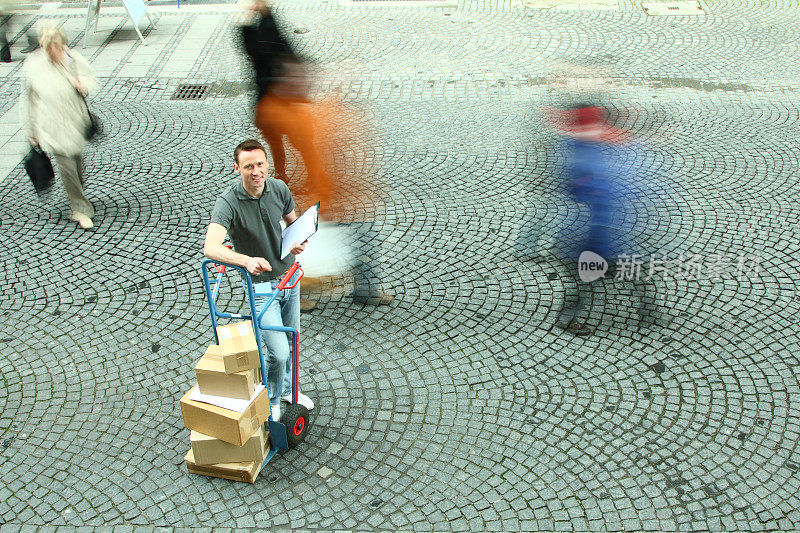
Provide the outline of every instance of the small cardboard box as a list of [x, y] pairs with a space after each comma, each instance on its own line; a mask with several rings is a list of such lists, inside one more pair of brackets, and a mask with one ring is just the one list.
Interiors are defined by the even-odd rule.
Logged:
[[222, 326], [218, 326], [216, 330], [219, 341], [219, 347], [216, 351], [222, 359], [225, 366], [226, 373], [234, 373], [249, 369], [260, 367], [260, 361], [258, 353], [258, 347], [252, 325], [250, 321], [242, 321]]
[[[202, 358], [214, 359], [222, 362], [224, 366], [226, 363], [226, 358], [222, 356], [224, 355], [219, 345], [212, 344], [208, 346]], [[235, 368], [236, 363], [234, 358], [228, 356], [227, 365], [225, 368], [225, 374], [236, 373], [234, 370], [230, 372], [227, 370]], [[260, 359], [259, 364], [253, 369], [254, 373], [254, 382], [259, 384], [262, 380], [261, 375]]]
[[265, 388], [253, 398], [243, 413], [202, 402], [190, 400], [189, 396], [196, 387], [196, 385], [180, 399], [180, 405], [185, 427], [238, 446], [242, 446], [268, 418], [270, 413], [268, 396]]
[[255, 369], [250, 369], [230, 374], [226, 373], [224, 364], [221, 358], [203, 356], [195, 366], [196, 380], [201, 393], [211, 395], [246, 400], [250, 399], [254, 391], [254, 387], [257, 381], [256, 375], [261, 373]]
[[263, 461], [221, 463], [209, 465], [197, 465], [191, 448], [185, 456], [185, 462], [188, 472], [201, 475], [251, 483], [254, 483], [263, 465]]
[[243, 446], [236, 446], [195, 431], [191, 431], [190, 438], [191, 447], [196, 465], [205, 465], [221, 463], [244, 462], [263, 462], [266, 452], [267, 444], [266, 431], [262, 425], [247, 441]]

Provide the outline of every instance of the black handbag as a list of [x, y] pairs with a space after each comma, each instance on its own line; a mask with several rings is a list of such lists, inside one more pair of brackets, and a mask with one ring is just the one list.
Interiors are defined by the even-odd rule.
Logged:
[[25, 169], [30, 178], [35, 189], [38, 194], [42, 195], [48, 191], [52, 185], [55, 176], [52, 164], [47, 154], [39, 146], [33, 146], [29, 152], [25, 159]]
[[96, 136], [97, 137], [102, 134], [102, 126], [96, 114], [93, 113], [89, 108], [88, 103], [83, 95], [79, 93], [83, 99], [90, 121], [85, 134], [85, 138], [89, 141], [96, 140]]

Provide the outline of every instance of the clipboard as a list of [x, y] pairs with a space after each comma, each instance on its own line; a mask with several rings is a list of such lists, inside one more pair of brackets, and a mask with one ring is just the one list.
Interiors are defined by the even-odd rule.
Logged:
[[284, 259], [289, 254], [294, 243], [303, 243], [318, 231], [318, 223], [320, 202], [317, 202], [291, 224], [285, 228], [282, 232], [281, 254], [280, 259]]

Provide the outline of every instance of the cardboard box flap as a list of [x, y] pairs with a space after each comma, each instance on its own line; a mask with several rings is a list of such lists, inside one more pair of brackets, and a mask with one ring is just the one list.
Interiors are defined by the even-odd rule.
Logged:
[[220, 346], [215, 344], [210, 344], [207, 348], [204, 354], [204, 357], [215, 359], [221, 359], [222, 354], [222, 350]]
[[213, 356], [209, 357], [204, 355], [195, 365], [195, 371], [215, 373], [225, 373], [225, 367], [222, 358]]
[[217, 327], [217, 334], [220, 348], [224, 351], [228, 350], [230, 346], [240, 344], [244, 346], [255, 342], [255, 334], [251, 323], [248, 319], [244, 321], [237, 322]]
[[[206, 395], [231, 398], [239, 400], [248, 400], [252, 399], [255, 387], [260, 381], [260, 368], [249, 369], [230, 373], [222, 357], [212, 357], [204, 356], [195, 364], [195, 372], [200, 392]], [[224, 407], [228, 406], [210, 400], [210, 402]], [[192, 399], [199, 400], [193, 397]]]

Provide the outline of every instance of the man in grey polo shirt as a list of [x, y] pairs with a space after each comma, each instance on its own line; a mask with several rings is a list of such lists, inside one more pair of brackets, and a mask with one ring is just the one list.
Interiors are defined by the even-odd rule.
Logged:
[[[304, 251], [305, 243], [294, 243], [290, 254], [280, 260], [281, 238], [281, 218], [288, 226], [297, 218], [294, 201], [286, 184], [267, 175], [268, 166], [265, 148], [256, 140], [247, 140], [238, 145], [234, 152], [234, 171], [242, 177], [218, 198], [213, 209], [204, 244], [204, 255], [210, 259], [243, 267], [251, 274], [258, 292], [271, 292], [294, 261], [294, 255]], [[262, 331], [262, 341], [269, 358], [267, 383], [269, 388], [271, 409], [276, 419], [280, 419], [280, 400], [291, 401], [292, 385], [292, 362], [289, 338], [284, 332]], [[298, 288], [283, 290], [263, 316], [260, 324], [284, 326], [300, 330], [300, 293]], [[298, 392], [298, 402], [310, 410], [314, 408], [314, 403], [309, 397]], [[266, 298], [256, 298], [257, 313], [266, 305]], [[227, 233], [233, 245], [233, 251], [222, 245]], [[296, 273], [289, 284], [293, 284], [300, 273]]]

